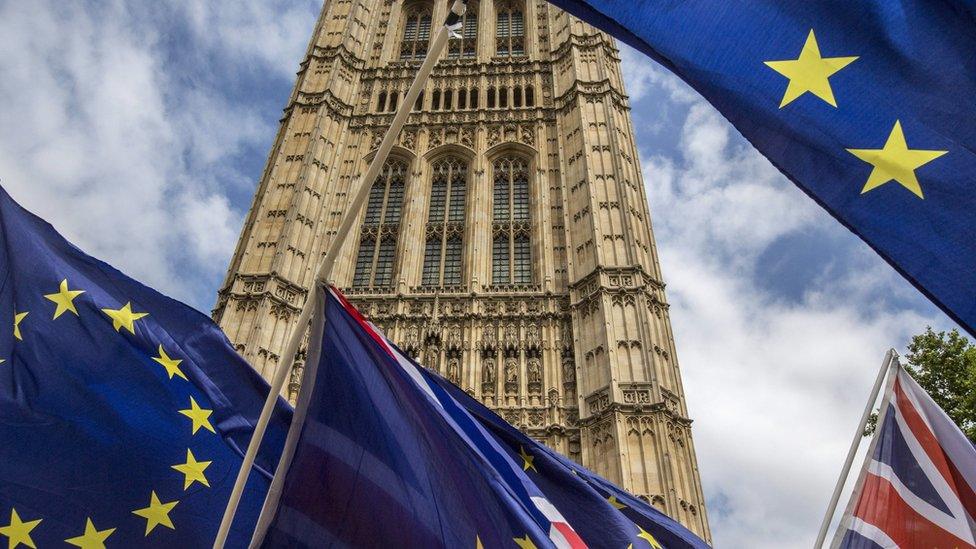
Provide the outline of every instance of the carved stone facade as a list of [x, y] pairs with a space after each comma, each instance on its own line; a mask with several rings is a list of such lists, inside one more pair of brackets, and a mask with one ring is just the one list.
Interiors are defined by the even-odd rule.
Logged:
[[[525, 432], [643, 498], [708, 540], [710, 535], [673, 338], [618, 55], [612, 39], [540, 0], [486, 0], [471, 3], [463, 32], [439, 62], [408, 122], [334, 273], [333, 280], [401, 348], [487, 404]], [[240, 352], [265, 376], [271, 376], [305, 299], [314, 270], [337, 229], [349, 199], [404, 94], [427, 47], [425, 40], [447, 13], [448, 1], [345, 0], [325, 3], [213, 314]], [[300, 385], [303, 360], [298, 361], [287, 390], [293, 400]]]

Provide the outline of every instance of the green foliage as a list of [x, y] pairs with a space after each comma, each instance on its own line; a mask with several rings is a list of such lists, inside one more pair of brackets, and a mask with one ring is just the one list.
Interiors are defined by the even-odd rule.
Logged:
[[[914, 336], [908, 346], [907, 362], [904, 366], [919, 384], [962, 430], [970, 440], [976, 442], [976, 345], [971, 344], [967, 338], [954, 329], [949, 332], [935, 332], [928, 326], [924, 333]], [[865, 437], [874, 433], [877, 421], [877, 413], [873, 413], [865, 430]]]
[[965, 337], [956, 330], [936, 333], [929, 326], [924, 333], [913, 337], [908, 349], [906, 369], [971, 440], [976, 441], [976, 347]]
[[877, 422], [878, 418], [879, 410], [876, 409], [869, 417], [864, 429], [863, 436], [866, 437], [873, 435], [877, 427]]

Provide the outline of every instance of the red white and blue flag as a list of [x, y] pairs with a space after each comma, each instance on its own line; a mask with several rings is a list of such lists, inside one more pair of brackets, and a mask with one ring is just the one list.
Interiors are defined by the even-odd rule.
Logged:
[[338, 292], [331, 288], [317, 304], [312, 336], [322, 347], [310, 346], [301, 395], [282, 458], [253, 542], [262, 547], [373, 547], [480, 548], [499, 547], [582, 549], [589, 547], [707, 549], [707, 544], [669, 517], [517, 431], [456, 386], [408, 358]]
[[841, 529], [834, 545], [845, 549], [904, 548], [926, 548], [965, 549], [976, 548], [976, 448], [944, 412], [905, 370], [899, 368], [888, 390], [883, 415], [850, 504], [841, 522]]

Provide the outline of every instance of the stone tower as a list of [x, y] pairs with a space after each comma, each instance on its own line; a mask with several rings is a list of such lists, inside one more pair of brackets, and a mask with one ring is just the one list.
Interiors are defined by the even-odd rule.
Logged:
[[[638, 495], [708, 540], [710, 535], [682, 385], [618, 53], [611, 38], [541, 0], [484, 0], [470, 3], [461, 36], [450, 41], [370, 195], [355, 234], [350, 237], [333, 278], [358, 307], [406, 351], [480, 399], [525, 432]], [[427, 50], [429, 39], [448, 11], [448, 1], [327, 0], [318, 21], [213, 314], [238, 349], [264, 376], [271, 376], [307, 294], [307, 288], [353, 192]], [[302, 364], [297, 362], [288, 391], [293, 400], [300, 383]]]

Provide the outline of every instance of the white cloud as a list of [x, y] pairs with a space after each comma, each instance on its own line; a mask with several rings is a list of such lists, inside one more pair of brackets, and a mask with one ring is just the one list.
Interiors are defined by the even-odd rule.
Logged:
[[210, 55], [215, 53], [227, 59], [234, 59], [241, 66], [263, 65], [266, 70], [277, 72], [281, 76], [292, 80], [298, 68], [299, 55], [305, 50], [322, 1], [306, 0], [299, 1], [273, 0], [265, 2], [185, 2], [175, 3], [169, 7], [186, 21], [192, 33], [205, 47], [201, 52]]
[[[732, 142], [730, 126], [709, 106], [701, 101], [690, 106], [681, 135], [680, 147], [685, 157], [678, 159], [656, 156], [644, 160], [644, 164], [652, 210], [666, 212], [659, 220], [656, 216], [653, 222], [665, 231], [682, 231], [682, 237], [690, 241], [683, 244], [722, 253], [703, 257], [707, 261], [730, 261], [737, 266], [754, 262], [758, 253], [767, 248], [773, 240], [810, 224], [817, 216], [816, 206], [802, 197], [768, 162], [739, 140]], [[703, 221], [694, 230], [685, 232], [685, 218]]]
[[666, 92], [669, 100], [679, 103], [688, 103], [697, 99], [698, 95], [676, 76], [645, 56], [641, 53], [625, 44], [618, 42], [622, 62], [626, 68], [623, 74], [627, 91], [633, 101], [639, 101], [653, 90], [662, 90]]
[[263, 78], [292, 80], [319, 8], [312, 2], [276, 5], [244, 3], [129, 4], [117, 1], [101, 4], [49, 2], [11, 2], [0, 5], [0, 124], [0, 179], [15, 199], [55, 224], [69, 239], [138, 279], [206, 310], [212, 302], [215, 285], [232, 251], [243, 213], [229, 204], [226, 185], [253, 186], [253, 175], [234, 165], [231, 158], [259, 144], [261, 159], [274, 134], [277, 112], [256, 112], [254, 102], [232, 100], [230, 92], [238, 84], [234, 75], [256, 72]]
[[[688, 105], [677, 157], [652, 156], [644, 159], [645, 177], [669, 299], [702, 476], [716, 546], [761, 548], [810, 547], [868, 392], [887, 348], [902, 345], [927, 324], [944, 324], [946, 320], [926, 306], [899, 309], [891, 306], [888, 297], [921, 305], [920, 295], [878, 258], [790, 183], [740, 137], [713, 108], [699, 100]], [[838, 244], [837, 252], [807, 266], [816, 274], [797, 299], [783, 299], [775, 290], [758, 283], [763, 255], [784, 236], [821, 235]], [[646, 93], [667, 93], [667, 88]]]
[[[678, 155], [645, 158], [646, 178], [688, 398], [717, 547], [772, 547], [809, 546], [871, 380], [887, 346], [901, 344], [926, 323], [945, 324], [945, 318], [925, 310], [892, 308], [891, 301], [919, 303], [918, 294], [785, 180], [680, 80], [624, 45], [625, 82], [641, 123], [664, 125], [661, 110], [678, 109], [682, 115]], [[17, 200], [51, 221], [74, 242], [139, 279], [207, 310], [234, 244], [246, 204], [233, 205], [229, 187], [249, 190], [256, 182], [228, 159], [256, 149], [263, 161], [278, 112], [255, 112], [254, 97], [233, 101], [225, 90], [252, 73], [283, 80], [288, 88], [317, 16], [318, 3], [91, 3], [51, 2], [0, 3], [0, 179]], [[762, 255], [785, 237], [811, 231], [826, 234], [846, 248], [842, 266], [833, 254], [809, 265], [816, 274], [798, 300], [782, 300], [756, 281]], [[181, 70], [211, 68], [228, 80]], [[189, 41], [192, 47], [175, 48], [173, 42]]]

